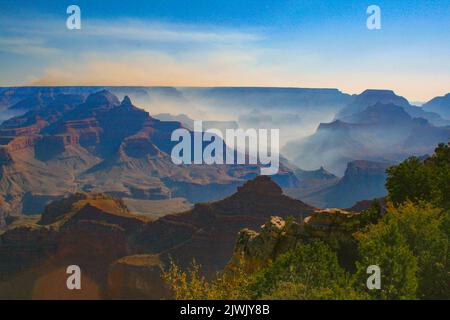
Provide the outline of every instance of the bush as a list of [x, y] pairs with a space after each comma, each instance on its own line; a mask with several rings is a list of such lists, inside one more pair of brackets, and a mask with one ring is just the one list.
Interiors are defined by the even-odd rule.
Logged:
[[450, 299], [449, 266], [449, 240], [447, 227], [448, 215], [429, 204], [421, 203], [417, 205], [407, 202], [399, 207], [389, 206], [385, 216], [378, 224], [372, 226], [366, 231], [358, 235], [361, 260], [357, 263], [358, 269], [357, 277], [360, 289], [364, 287], [363, 279], [367, 278], [366, 269], [369, 265], [377, 265], [381, 268], [382, 276], [382, 289], [368, 291], [371, 297], [379, 299]]
[[440, 144], [436, 149], [434, 155], [422, 161], [416, 157], [411, 157], [400, 164], [392, 167], [387, 170], [388, 175], [386, 185], [389, 194], [387, 198], [397, 206], [407, 201], [415, 203], [426, 201], [446, 210], [450, 210], [450, 142], [448, 145]]

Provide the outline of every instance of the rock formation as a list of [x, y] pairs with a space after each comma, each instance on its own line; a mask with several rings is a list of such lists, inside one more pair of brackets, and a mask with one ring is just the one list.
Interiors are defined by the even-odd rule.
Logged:
[[[87, 298], [96, 295], [105, 298], [167, 298], [169, 293], [160, 279], [160, 265], [166, 265], [170, 256], [182, 266], [188, 266], [194, 259], [202, 266], [208, 276], [224, 268], [232, 254], [238, 232], [244, 228], [257, 228], [274, 214], [286, 218], [290, 216], [298, 217], [307, 216], [313, 212], [314, 208], [302, 202], [283, 195], [280, 187], [267, 176], [259, 176], [245, 184], [232, 196], [216, 202], [196, 205], [194, 209], [183, 213], [167, 215], [157, 220], [152, 220], [147, 217], [130, 212], [122, 200], [106, 195], [93, 193], [78, 193], [53, 202], [46, 207], [42, 214], [33, 220], [22, 217], [10, 225], [0, 236], [0, 291], [11, 297], [29, 298], [33, 289], [17, 292], [10, 285], [11, 281], [25, 281], [32, 284], [72, 264], [78, 265], [92, 285], [92, 292], [85, 292]], [[66, 291], [65, 282], [59, 282], [52, 287], [55, 296]]]

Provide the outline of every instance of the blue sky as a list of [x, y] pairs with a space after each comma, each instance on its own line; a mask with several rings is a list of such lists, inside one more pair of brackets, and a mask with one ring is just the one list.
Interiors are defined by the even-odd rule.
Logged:
[[[278, 1], [274, 0], [210, 0], [82, 1], [0, 0], [0, 85], [145, 85], [210, 86], [222, 85], [320, 87], [336, 87], [350, 93], [357, 93], [367, 88], [390, 88], [410, 99], [423, 101], [450, 92], [450, 0], [444, 0], [372, 0], [321, 1], [317, 0]], [[66, 30], [66, 7], [76, 3], [81, 8], [82, 30]], [[382, 30], [371, 30], [366, 29], [366, 9], [371, 3], [381, 7]]]

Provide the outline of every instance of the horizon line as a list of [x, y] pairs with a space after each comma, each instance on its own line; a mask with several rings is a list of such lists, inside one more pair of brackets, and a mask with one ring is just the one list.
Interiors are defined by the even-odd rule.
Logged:
[[450, 93], [450, 92], [445, 92], [441, 95], [434, 96], [425, 101], [413, 101], [406, 97], [398, 94], [392, 89], [367, 88], [357, 93], [348, 93], [337, 87], [306, 87], [284, 86], [257, 86], [259, 85], [251, 86], [246, 85], [240, 86], [233, 85], [225, 86], [186, 86], [154, 85], [40, 85], [29, 84], [25, 85], [0, 85], [0, 89], [11, 88], [48, 88], [55, 87], [59, 88], [82, 87], [88, 87], [103, 88], [107, 87], [116, 88], [122, 88], [126, 87], [133, 88], [173, 88], [188, 89], [217, 88], [253, 88], [262, 89], [266, 88], [279, 89], [290, 89], [327, 90], [336, 90], [344, 94], [352, 96], [361, 94], [367, 91], [391, 91], [398, 96], [405, 98], [409, 103], [413, 102], [418, 102], [425, 103], [437, 97], [442, 97]]

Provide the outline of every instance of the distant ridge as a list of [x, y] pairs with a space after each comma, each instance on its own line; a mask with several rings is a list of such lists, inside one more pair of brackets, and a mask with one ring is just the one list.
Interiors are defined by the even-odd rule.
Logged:
[[450, 93], [449, 93], [444, 96], [438, 97], [436, 97], [432, 99], [423, 105], [424, 110], [437, 113], [447, 120], [450, 120]]

